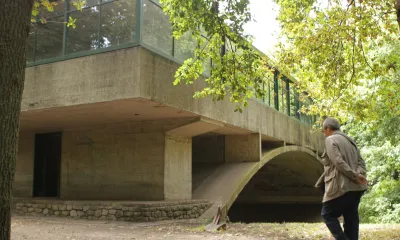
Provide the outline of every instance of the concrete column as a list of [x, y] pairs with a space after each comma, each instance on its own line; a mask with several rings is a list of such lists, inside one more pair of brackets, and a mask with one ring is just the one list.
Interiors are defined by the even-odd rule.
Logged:
[[260, 161], [261, 157], [261, 135], [257, 133], [258, 134], [240, 135], [229, 135], [225, 136], [225, 162], [255, 162]]
[[164, 189], [164, 200], [186, 200], [191, 199], [192, 195], [192, 137], [188, 136], [181, 136], [173, 135], [166, 133], [165, 138], [165, 148]]

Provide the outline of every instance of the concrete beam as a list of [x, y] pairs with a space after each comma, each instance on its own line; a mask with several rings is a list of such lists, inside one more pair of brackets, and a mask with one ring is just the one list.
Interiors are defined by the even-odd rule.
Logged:
[[200, 118], [199, 121], [194, 122], [177, 128], [171, 130], [167, 132], [168, 134], [176, 136], [191, 137], [195, 136], [212, 131], [224, 127], [222, 123], [215, 121], [203, 118]]
[[260, 161], [262, 152], [261, 135], [257, 133], [253, 134], [245, 135], [229, 135], [225, 137], [225, 156], [226, 162], [256, 162]]
[[164, 200], [184, 200], [192, 198], [192, 137], [215, 130], [224, 126], [218, 122], [202, 118], [198, 119], [200, 120], [173, 129], [165, 133], [165, 150], [164, 189]]

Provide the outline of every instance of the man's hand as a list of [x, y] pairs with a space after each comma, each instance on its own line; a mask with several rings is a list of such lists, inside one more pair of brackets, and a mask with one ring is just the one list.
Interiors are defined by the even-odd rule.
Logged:
[[368, 182], [366, 178], [361, 174], [357, 174], [356, 182], [361, 185], [366, 185]]

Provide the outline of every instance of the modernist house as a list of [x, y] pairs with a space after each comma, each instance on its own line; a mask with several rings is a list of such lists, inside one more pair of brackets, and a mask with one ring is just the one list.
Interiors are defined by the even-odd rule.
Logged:
[[[88, 0], [84, 9], [79, 12], [66, 0], [56, 6], [53, 13], [44, 12], [45, 24], [38, 22], [31, 30], [29, 37], [28, 64], [22, 104], [20, 136], [16, 171], [13, 189], [17, 210], [30, 213], [88, 217], [101, 216], [126, 220], [133, 214], [119, 211], [133, 211], [127, 202], [149, 201], [161, 208], [174, 203], [201, 209], [195, 214], [162, 212], [141, 215], [141, 220], [164, 219], [178, 217], [197, 217], [211, 206], [223, 203], [227, 210], [238, 197], [245, 201], [318, 202], [320, 197], [312, 187], [322, 170], [314, 154], [322, 148], [322, 134], [311, 132], [312, 119], [297, 112], [301, 106], [292, 82], [285, 78], [272, 77], [268, 85], [269, 97], [265, 99], [253, 99], [243, 113], [234, 112], [234, 105], [227, 100], [214, 102], [209, 99], [193, 99], [194, 91], [204, 84], [200, 81], [193, 85], [173, 86], [173, 76], [180, 63], [191, 55], [193, 43], [188, 35], [178, 41], [173, 38], [168, 17], [163, 13], [159, 4], [151, 0]], [[105, 213], [102, 207], [92, 207], [101, 201], [128, 204]], [[282, 191], [274, 191], [279, 174], [287, 174], [285, 186], [281, 186]], [[247, 184], [259, 189], [256, 178], [264, 182], [263, 193], [244, 188]], [[71, 17], [78, 18], [77, 28], [69, 28], [63, 23]]]

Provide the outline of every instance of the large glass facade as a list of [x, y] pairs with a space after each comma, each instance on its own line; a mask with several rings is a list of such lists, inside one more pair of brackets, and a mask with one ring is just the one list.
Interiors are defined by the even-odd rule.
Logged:
[[[118, 47], [119, 45], [130, 46], [138, 45], [137, 22], [139, 18], [136, 4], [141, 3], [134, 0], [87, 0], [82, 10], [77, 10], [73, 5], [70, 0], [56, 0], [57, 4], [52, 12], [42, 9], [35, 23], [32, 24], [30, 33], [28, 39], [28, 51], [27, 58], [28, 64], [37, 64], [66, 59], [72, 57], [91, 54], [95, 51], [106, 51], [112, 47]], [[76, 27], [67, 27], [66, 23], [70, 17], [76, 19]]]
[[172, 27], [170, 22], [168, 16], [163, 13], [162, 8], [158, 5], [149, 0], [144, 0], [143, 9], [143, 28], [142, 33], [143, 43], [155, 48], [169, 55], [173, 55], [173, 46]]
[[75, 11], [68, 13], [68, 17], [71, 17], [77, 19], [78, 23], [76, 24], [76, 28], [67, 27], [67, 33], [66, 42], [67, 40], [66, 49], [66, 54], [73, 53], [84, 51], [94, 50], [99, 48], [99, 30], [100, 6], [91, 6], [93, 7], [86, 8], [81, 11]]
[[183, 61], [194, 56], [194, 49], [196, 48], [197, 42], [192, 38], [190, 33], [189, 32], [185, 34], [179, 39], [174, 41], [174, 57], [182, 61]]
[[[33, 23], [28, 36], [27, 53], [28, 66], [36, 65], [118, 49], [126, 48], [141, 45], [171, 58], [179, 63], [194, 56], [194, 50], [197, 43], [188, 32], [179, 39], [174, 39], [172, 32], [172, 27], [168, 17], [164, 14], [158, 1], [154, 0], [87, 0], [82, 10], [78, 10], [72, 5], [71, 0], [52, 0], [58, 3], [51, 12], [42, 8], [35, 24]], [[267, 95], [261, 101], [279, 111], [297, 119], [306, 124], [312, 124], [316, 119], [300, 113], [299, 108], [310, 105], [312, 101], [302, 94], [298, 94], [293, 82], [281, 75], [277, 69], [274, 75], [267, 76], [263, 87]], [[212, 70], [212, 62], [208, 59], [205, 63], [205, 74], [210, 74]], [[67, 27], [66, 23], [70, 17], [76, 19], [76, 27]], [[226, 50], [230, 51], [235, 46], [228, 41]], [[302, 97], [307, 101], [298, 101]]]

